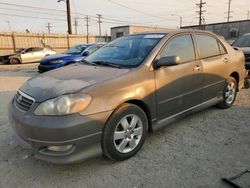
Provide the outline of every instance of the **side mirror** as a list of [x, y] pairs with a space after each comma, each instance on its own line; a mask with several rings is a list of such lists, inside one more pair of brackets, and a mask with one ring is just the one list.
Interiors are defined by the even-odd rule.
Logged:
[[177, 56], [165, 56], [167, 57], [162, 57], [155, 63], [155, 67], [158, 68], [165, 66], [171, 66], [180, 64], [180, 58]]
[[86, 56], [89, 55], [89, 51], [84, 51], [82, 55], [82, 56]]

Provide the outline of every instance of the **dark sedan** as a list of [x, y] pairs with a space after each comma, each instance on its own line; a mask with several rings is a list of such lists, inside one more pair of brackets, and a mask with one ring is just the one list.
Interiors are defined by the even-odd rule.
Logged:
[[232, 46], [237, 49], [242, 50], [245, 56], [245, 63], [246, 69], [250, 70], [250, 33], [246, 33], [248, 34], [245, 34], [241, 36], [233, 42]]

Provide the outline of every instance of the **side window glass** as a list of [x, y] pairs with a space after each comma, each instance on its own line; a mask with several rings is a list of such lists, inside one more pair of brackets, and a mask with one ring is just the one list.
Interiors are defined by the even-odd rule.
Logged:
[[88, 50], [89, 54], [90, 54], [94, 52], [96, 50], [97, 50], [98, 47], [96, 46], [92, 46], [91, 48], [90, 46]]
[[33, 49], [32, 47], [30, 51], [33, 52], [38, 52], [43, 50], [43, 48], [39, 47], [34, 47]]
[[220, 52], [219, 47], [217, 41], [214, 37], [206, 35], [198, 34], [195, 35], [196, 42], [198, 46], [200, 54], [200, 58], [205, 58], [214, 56], [219, 55], [220, 55]]
[[219, 48], [220, 50], [220, 54], [226, 54], [227, 53], [224, 46], [221, 44], [222, 43], [218, 41]]
[[180, 62], [182, 63], [191, 61], [195, 60], [195, 55], [194, 48], [191, 36], [188, 34], [184, 35], [183, 35], [175, 37], [169, 42], [167, 44], [164, 48], [160, 55], [160, 57], [173, 56], [177, 56], [180, 58]]
[[27, 48], [25, 51], [25, 53], [30, 53], [31, 52], [31, 48]]

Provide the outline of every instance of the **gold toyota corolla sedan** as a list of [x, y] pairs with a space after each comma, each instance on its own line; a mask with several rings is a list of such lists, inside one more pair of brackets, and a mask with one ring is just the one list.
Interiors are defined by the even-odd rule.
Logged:
[[243, 53], [235, 50], [221, 38], [212, 33], [196, 30], [177, 30], [168, 32], [154, 33], [141, 33], [119, 38], [109, 43], [91, 54], [82, 62], [39, 75], [27, 81], [17, 92], [9, 106], [9, 118], [14, 130], [20, 139], [34, 151], [35, 157], [47, 161], [55, 163], [70, 163], [79, 161], [97, 154], [101, 151], [104, 155], [113, 160], [125, 160], [136, 154], [142, 146], [149, 131], [154, 131], [166, 126], [171, 122], [192, 112], [215, 105], [221, 108], [228, 108], [232, 106], [235, 100], [237, 92], [243, 87], [246, 74]]

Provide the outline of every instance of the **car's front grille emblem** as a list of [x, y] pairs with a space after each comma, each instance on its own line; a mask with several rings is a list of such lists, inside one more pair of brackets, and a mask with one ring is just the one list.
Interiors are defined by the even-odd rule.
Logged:
[[16, 95], [15, 98], [15, 102], [18, 107], [22, 110], [24, 111], [28, 111], [31, 107], [35, 101], [33, 98], [24, 93], [19, 90]]

